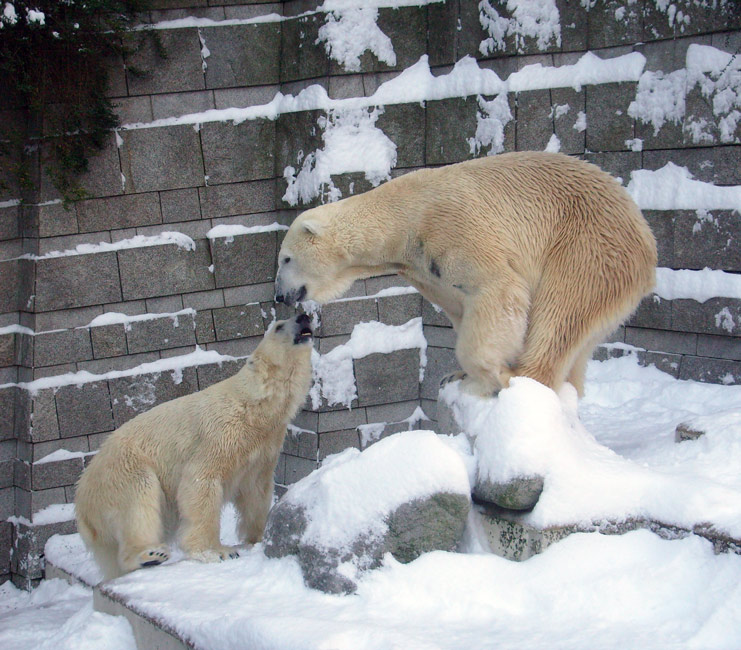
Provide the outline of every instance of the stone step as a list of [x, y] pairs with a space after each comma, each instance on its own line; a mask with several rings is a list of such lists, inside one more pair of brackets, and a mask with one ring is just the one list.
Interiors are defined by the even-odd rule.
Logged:
[[697, 525], [691, 530], [656, 521], [637, 518], [621, 522], [605, 521], [596, 521], [592, 525], [576, 524], [540, 528], [528, 523], [526, 514], [519, 513], [479, 502], [476, 507], [480, 522], [492, 552], [507, 559], [518, 561], [522, 561], [542, 552], [551, 545], [573, 533], [585, 532], [598, 532], [604, 534], [623, 534], [639, 529], [647, 529], [665, 539], [680, 539], [693, 534], [705, 538], [711, 542], [716, 553], [725, 552], [741, 554], [741, 539], [736, 539], [720, 532], [707, 525]]

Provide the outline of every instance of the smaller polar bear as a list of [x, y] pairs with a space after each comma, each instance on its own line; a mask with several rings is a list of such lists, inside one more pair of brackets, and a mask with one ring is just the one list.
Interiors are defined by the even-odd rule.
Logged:
[[512, 376], [527, 376], [556, 390], [567, 380], [582, 393], [586, 365], [593, 348], [629, 316], [655, 284], [656, 242], [641, 212], [625, 189], [613, 178], [593, 165], [562, 154], [520, 151], [407, 173], [368, 192], [308, 210], [295, 219], [282, 244], [276, 281], [276, 300], [291, 304], [309, 299], [321, 303], [337, 298], [357, 279], [396, 272], [403, 277], [431, 302], [443, 308], [457, 332], [456, 355], [467, 378], [465, 385], [471, 392], [488, 395], [507, 386]]
[[109, 436], [82, 475], [76, 491], [76, 513], [79, 532], [108, 580], [141, 567], [160, 564], [170, 558], [166, 541], [179, 525], [180, 546], [191, 559], [210, 562], [238, 556], [234, 548], [220, 545], [220, 514], [223, 503], [233, 501], [240, 517], [239, 536], [247, 543], [257, 543], [261, 538], [273, 494], [273, 476], [288, 424], [304, 401], [311, 382], [312, 331], [308, 317], [304, 313], [294, 319], [275, 322], [241, 370], [233, 376], [202, 391], [169, 401], [133, 418]]

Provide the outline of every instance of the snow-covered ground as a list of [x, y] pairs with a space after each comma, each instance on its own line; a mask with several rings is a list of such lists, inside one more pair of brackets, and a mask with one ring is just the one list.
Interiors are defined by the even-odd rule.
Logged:
[[[668, 541], [644, 530], [613, 537], [594, 533], [572, 535], [531, 559], [518, 564], [484, 552], [474, 525], [463, 553], [432, 552], [405, 566], [388, 557], [383, 567], [361, 578], [357, 595], [331, 596], [305, 588], [297, 563], [291, 558], [267, 559], [258, 545], [238, 559], [210, 566], [184, 561], [127, 575], [117, 581], [115, 591], [137, 608], [165, 620], [200, 648], [338, 649], [585, 648], [684, 648], [737, 650], [741, 645], [741, 555], [713, 553], [712, 544], [696, 536]], [[615, 454], [617, 478], [622, 467], [625, 493], [630, 494], [639, 470], [667, 480], [654, 482], [657, 493], [645, 495], [646, 508], [692, 500], [702, 503], [710, 492], [721, 490], [729, 496], [722, 513], [728, 527], [741, 527], [741, 386], [723, 386], [676, 380], [654, 368], [641, 368], [633, 357], [590, 363], [586, 394], [579, 406], [579, 418], [585, 429]], [[134, 648], [133, 636], [123, 619], [93, 612], [90, 591], [51, 579], [29, 594], [7, 585], [0, 587], [0, 647], [17, 649], [44, 648]], [[53, 538], [54, 555], [63, 562], [80, 561], [79, 537]], [[690, 420], [708, 431], [697, 441], [673, 442], [676, 424]], [[588, 480], [584, 485], [581, 508], [600, 500], [599, 490], [590, 495]], [[684, 477], [697, 491], [671, 489], [671, 478]], [[83, 557], [76, 571], [95, 579], [89, 559]], [[224, 541], [231, 541], [231, 518], [224, 517]], [[576, 467], [573, 482], [585, 481]], [[562, 463], [560, 456], [548, 452], [554, 463]], [[596, 460], [584, 457], [585, 467]]]

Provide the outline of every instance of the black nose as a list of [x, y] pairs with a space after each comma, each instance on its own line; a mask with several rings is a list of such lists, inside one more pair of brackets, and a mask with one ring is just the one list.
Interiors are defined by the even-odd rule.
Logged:
[[285, 301], [285, 296], [281, 294], [276, 294], [274, 298], [275, 302], [278, 303], [284, 303]]
[[308, 326], [310, 323], [310, 319], [308, 315], [304, 313], [303, 313], [296, 317], [296, 323], [301, 326]]

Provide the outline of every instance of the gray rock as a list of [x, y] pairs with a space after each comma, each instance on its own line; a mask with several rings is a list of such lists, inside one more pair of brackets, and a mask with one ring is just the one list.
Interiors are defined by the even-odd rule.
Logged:
[[264, 535], [264, 550], [267, 557], [276, 558], [292, 555], [297, 556], [305, 582], [310, 587], [327, 593], [348, 594], [356, 591], [358, 583], [349, 576], [345, 566], [340, 573], [340, 565], [352, 564], [356, 576], [379, 567], [385, 554], [390, 553], [401, 563], [410, 562], [424, 553], [436, 550], [453, 551], [461, 539], [470, 507], [467, 495], [448, 493], [439, 493], [403, 504], [385, 518], [387, 532], [382, 535], [361, 534], [348, 545], [340, 548], [319, 546], [303, 538], [308, 522], [305, 510], [300, 506], [283, 499], [270, 512]]
[[683, 422], [678, 424], [675, 430], [675, 441], [677, 443], [689, 440], [695, 440], [705, 435], [705, 431], [701, 430], [697, 426], [687, 422]]
[[[327, 593], [346, 594], [356, 592], [358, 579], [366, 572], [379, 567], [387, 553], [404, 563], [412, 561], [424, 553], [436, 550], [453, 551], [461, 541], [471, 505], [468, 475], [463, 461], [456, 451], [430, 431], [411, 431], [387, 437], [363, 451], [347, 450], [293, 486], [270, 511], [264, 534], [264, 552], [269, 558], [296, 557], [307, 586]], [[398, 482], [389, 479], [399, 468], [408, 466], [404, 480]], [[418, 457], [421, 462], [410, 464], [407, 460], [411, 456]], [[329, 512], [336, 521], [325, 521]]]
[[492, 482], [488, 480], [479, 478], [473, 489], [474, 498], [511, 510], [528, 510], [533, 508], [537, 503], [543, 490], [544, 480], [542, 476], [536, 476], [517, 477], [507, 482]]

